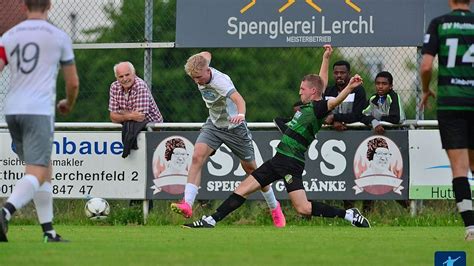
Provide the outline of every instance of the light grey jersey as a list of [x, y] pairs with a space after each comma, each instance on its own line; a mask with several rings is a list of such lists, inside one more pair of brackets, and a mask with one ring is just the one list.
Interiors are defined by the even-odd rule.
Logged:
[[45, 20], [39, 19], [28, 19], [18, 24], [6, 32], [3, 36], [0, 45], [5, 47], [9, 67], [11, 71], [10, 86], [5, 101], [5, 114], [28, 114], [54, 116], [55, 112], [56, 90], [56, 86], [58, 70], [59, 65], [74, 64], [74, 55], [72, 47], [72, 41], [66, 33]]
[[219, 128], [227, 128], [229, 129], [234, 128], [239, 125], [229, 123], [230, 117], [236, 116], [238, 112], [236, 104], [230, 99], [230, 95], [237, 91], [232, 81], [229, 76], [211, 67], [210, 67], [212, 75], [211, 80], [208, 84], [202, 85], [198, 85], [198, 88], [206, 105], [209, 110], [209, 118], [214, 125]]

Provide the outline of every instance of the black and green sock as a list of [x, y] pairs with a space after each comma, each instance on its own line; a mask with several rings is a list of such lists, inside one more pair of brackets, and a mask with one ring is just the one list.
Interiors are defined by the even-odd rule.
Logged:
[[452, 182], [455, 199], [459, 212], [463, 220], [466, 227], [470, 226], [474, 226], [474, 212], [472, 206], [472, 196], [469, 182], [467, 177], [455, 177]]
[[217, 222], [223, 219], [229, 214], [240, 207], [245, 201], [247, 199], [235, 193], [233, 193], [218, 207], [216, 212], [212, 215], [213, 219]]
[[331, 218], [337, 217], [344, 218], [346, 214], [346, 211], [342, 209], [336, 208], [326, 204], [320, 202], [312, 201], [312, 211], [311, 215], [314, 216], [328, 217]]

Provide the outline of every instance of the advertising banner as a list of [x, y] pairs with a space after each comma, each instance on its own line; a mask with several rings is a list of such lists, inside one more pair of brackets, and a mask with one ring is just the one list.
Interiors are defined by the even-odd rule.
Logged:
[[286, 1], [264, 0], [253, 1], [247, 0], [177, 0], [176, 31], [176, 47], [317, 47], [329, 43], [336, 47], [407, 46], [418, 46], [422, 44], [424, 28], [424, 13], [425, 1], [401, 0], [394, 1], [382, 0], [290, 0]]
[[[408, 152], [408, 131], [398, 130], [389, 131], [383, 136], [374, 136], [370, 130], [340, 132], [324, 131], [318, 133], [317, 139], [311, 143], [308, 150], [305, 171], [303, 175], [303, 181], [309, 199], [408, 199], [408, 171], [409, 167]], [[148, 178], [146, 194], [148, 199], [177, 199], [182, 198], [189, 168], [191, 164], [194, 144], [199, 132], [148, 132], [147, 137]], [[225, 199], [240, 183], [246, 175], [241, 166], [238, 158], [234, 156], [227, 146], [223, 145], [216, 152], [203, 166], [198, 199]], [[257, 165], [261, 165], [265, 161], [270, 159], [275, 153], [281, 134], [276, 131], [253, 131], [253, 138]], [[272, 184], [277, 197], [281, 199], [288, 199], [283, 181], [278, 181]], [[260, 193], [254, 193], [250, 199], [262, 198]]]
[[[410, 199], [454, 199], [454, 193], [452, 189], [452, 174], [448, 158], [445, 151], [442, 148], [439, 130], [411, 130], [409, 133], [409, 139], [410, 147], [409, 151], [410, 161]], [[470, 172], [468, 178], [471, 185], [471, 190], [474, 191], [474, 179]]]
[[[140, 133], [137, 139], [139, 150], [133, 150], [127, 158], [122, 158], [123, 146], [121, 140], [121, 132], [55, 132], [52, 153], [52, 159], [53, 173], [52, 177], [53, 193], [55, 198], [76, 198], [99, 197], [110, 199], [116, 198], [121, 199], [144, 199], [145, 193], [146, 171], [145, 133]], [[24, 170], [24, 163], [20, 161], [15, 153], [10, 136], [8, 132], [1, 132], [0, 137], [0, 197], [9, 197], [17, 180], [23, 176]]]

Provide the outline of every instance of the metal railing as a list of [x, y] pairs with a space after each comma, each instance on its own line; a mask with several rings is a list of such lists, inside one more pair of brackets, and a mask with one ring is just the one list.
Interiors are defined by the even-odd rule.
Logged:
[[[119, 129], [123, 126], [117, 123], [105, 122], [55, 122], [55, 129]], [[192, 123], [148, 123], [146, 128], [157, 129], [197, 129], [201, 127], [203, 123], [190, 122]], [[408, 127], [412, 128], [425, 127], [438, 127], [438, 120], [407, 120], [401, 124], [393, 124], [385, 122], [381, 122], [382, 125], [390, 127]], [[246, 125], [252, 129], [276, 129], [274, 122], [250, 122]], [[365, 124], [358, 122], [356, 123], [346, 124], [350, 128], [368, 128]], [[6, 129], [8, 124], [2, 122], [0, 125], [0, 129]], [[331, 126], [323, 125], [327, 128]]]

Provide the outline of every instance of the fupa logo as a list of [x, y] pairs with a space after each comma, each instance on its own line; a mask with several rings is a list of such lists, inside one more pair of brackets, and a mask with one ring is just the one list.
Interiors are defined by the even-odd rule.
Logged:
[[[278, 12], [281, 13], [291, 6], [297, 1], [295, 0], [287, 0], [287, 3], [286, 3], [278, 9]], [[307, 4], [320, 13], [322, 12], [322, 8], [312, 0], [305, 0], [306, 4]], [[346, 4], [357, 12], [361, 12], [361, 8], [354, 3], [350, 0], [344, 0], [345, 4]], [[240, 10], [240, 13], [243, 14], [248, 10], [253, 7], [256, 3], [256, 0], [253, 0], [245, 6]]]
[[466, 266], [466, 253], [463, 251], [439, 251], [435, 252], [435, 266]]

